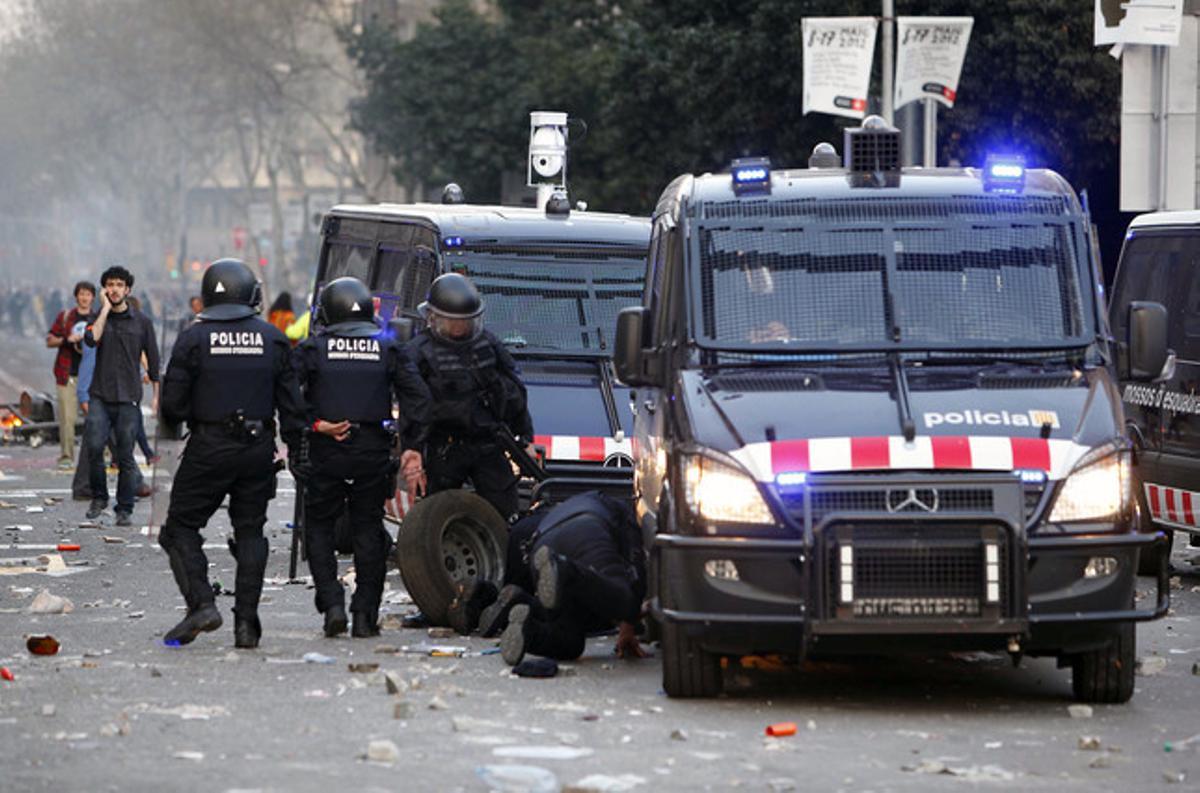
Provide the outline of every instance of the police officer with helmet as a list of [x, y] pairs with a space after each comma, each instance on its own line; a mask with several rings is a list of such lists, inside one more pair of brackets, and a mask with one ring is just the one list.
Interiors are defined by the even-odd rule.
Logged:
[[482, 327], [484, 305], [474, 285], [460, 273], [446, 273], [433, 280], [426, 301], [419, 308], [428, 326], [408, 344], [409, 353], [433, 395], [434, 405], [424, 472], [405, 466], [405, 478], [430, 493], [461, 487], [466, 481], [506, 519], [511, 519], [518, 510], [517, 478], [497, 438], [503, 430], [529, 444], [534, 432], [527, 406], [526, 390], [510, 353], [494, 335]]
[[202, 277], [203, 308], [196, 322], [178, 336], [169, 362], [162, 391], [161, 414], [168, 424], [187, 422], [190, 435], [172, 487], [168, 512], [159, 539], [188, 608], [186, 617], [163, 637], [168, 645], [185, 645], [204, 632], [216, 630], [223, 623], [207, 576], [208, 564], [200, 532], [228, 494], [237, 565], [234, 616], [235, 645], [240, 648], [257, 647], [262, 631], [257, 611], [269, 549], [263, 531], [268, 504], [275, 492], [275, 413], [279, 413], [282, 433], [290, 448], [300, 438], [304, 425], [303, 407], [287, 340], [280, 331], [259, 317], [261, 286], [252, 271], [240, 260], [222, 259], [212, 263]]
[[297, 370], [306, 401], [309, 432], [307, 462], [298, 466], [305, 489], [306, 540], [309, 564], [316, 590], [316, 606], [324, 615], [324, 634], [331, 638], [347, 631], [343, 588], [338, 580], [333, 523], [347, 505], [354, 549], [356, 588], [351, 601], [354, 638], [378, 635], [377, 619], [386, 570], [386, 550], [383, 522], [385, 500], [391, 495], [393, 469], [389, 465], [394, 443], [391, 431], [393, 398], [399, 405], [404, 427], [400, 463], [410, 469], [421, 469], [423, 447], [431, 410], [429, 390], [401, 346], [382, 332], [374, 320], [372, 296], [365, 284], [350, 276], [331, 281], [321, 292], [317, 318], [324, 331], [305, 340], [296, 350]]

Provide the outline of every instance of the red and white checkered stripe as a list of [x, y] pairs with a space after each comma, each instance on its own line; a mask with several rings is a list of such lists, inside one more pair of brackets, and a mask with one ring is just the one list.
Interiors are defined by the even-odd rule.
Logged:
[[1167, 525], [1185, 528], [1200, 528], [1200, 493], [1151, 483], [1144, 483], [1146, 498], [1152, 518], [1157, 522]]
[[533, 443], [545, 447], [548, 460], [603, 462], [617, 452], [632, 457], [632, 445], [630, 439], [618, 440], [610, 437], [547, 435], [536, 435]]
[[800, 439], [753, 443], [733, 452], [732, 456], [744, 465], [759, 481], [772, 481], [777, 474], [788, 472], [826, 472], [864, 470], [929, 470], [936, 469], [1005, 471], [1022, 469], [1046, 471], [1051, 481], [1064, 478], [1088, 448], [1068, 440], [987, 436], [921, 436], [908, 443], [902, 436], [879, 436]]

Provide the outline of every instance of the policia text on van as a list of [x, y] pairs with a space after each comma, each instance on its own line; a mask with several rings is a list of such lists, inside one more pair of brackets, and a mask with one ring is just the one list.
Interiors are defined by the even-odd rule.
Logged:
[[[614, 358], [619, 378], [636, 387], [635, 482], [644, 534], [651, 546], [650, 589], [654, 613], [663, 624], [664, 689], [672, 696], [712, 695], [721, 689], [720, 655], [778, 651], [801, 656], [898, 648], [978, 648], [1057, 657], [1073, 669], [1074, 693], [1080, 700], [1125, 701], [1132, 695], [1136, 620], [1159, 617], [1167, 607], [1165, 568], [1160, 569], [1157, 601], [1140, 611], [1133, 601], [1138, 553], [1163, 539], [1132, 530], [1130, 459], [1086, 217], [1070, 187], [1056, 173], [991, 162], [986, 169], [899, 170], [899, 134], [874, 119], [847, 133], [845, 165], [772, 173], [765, 161], [736, 163], [731, 174], [680, 177], [663, 192], [654, 219], [644, 304], [619, 315]], [[1157, 373], [1167, 353], [1160, 337], [1162, 312], [1141, 312], [1130, 327], [1131, 370]], [[813, 159], [829, 161], [833, 148], [822, 143]]]

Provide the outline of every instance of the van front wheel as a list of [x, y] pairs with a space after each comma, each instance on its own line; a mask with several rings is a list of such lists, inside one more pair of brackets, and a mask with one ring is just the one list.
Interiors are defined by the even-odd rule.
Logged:
[[1107, 647], [1079, 654], [1072, 659], [1072, 680], [1074, 697], [1077, 701], [1091, 703], [1125, 703], [1131, 698], [1134, 688], [1134, 671], [1136, 655], [1136, 623], [1124, 622], [1117, 625], [1111, 642]]
[[663, 621], [661, 625], [661, 644], [663, 663], [663, 687], [668, 696], [675, 698], [702, 698], [715, 697], [721, 693], [723, 686], [720, 657], [703, 649], [698, 642], [688, 636], [684, 628], [677, 623]]

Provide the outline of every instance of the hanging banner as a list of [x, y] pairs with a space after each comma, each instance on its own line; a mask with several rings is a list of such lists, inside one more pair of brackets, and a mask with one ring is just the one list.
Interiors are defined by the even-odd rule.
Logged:
[[818, 112], [861, 119], [866, 115], [869, 85], [878, 23], [874, 17], [836, 17], [832, 18], [803, 18], [803, 113]]
[[953, 107], [956, 98], [959, 80], [973, 23], [972, 17], [897, 17], [897, 54], [894, 105], [897, 109], [912, 101], [932, 97], [947, 107]]
[[1179, 44], [1182, 22], [1183, 0], [1094, 0], [1094, 45], [1123, 44], [1134, 44], [1175, 46]]

